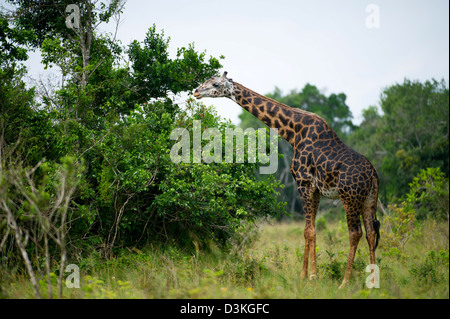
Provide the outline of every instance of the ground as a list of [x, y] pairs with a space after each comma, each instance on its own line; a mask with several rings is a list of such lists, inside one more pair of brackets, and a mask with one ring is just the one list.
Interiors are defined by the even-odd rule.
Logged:
[[[387, 247], [382, 238], [377, 254], [377, 265], [380, 271], [379, 288], [368, 289], [365, 279], [371, 274], [365, 271], [369, 261], [368, 246], [364, 236], [361, 240], [355, 260], [352, 281], [343, 289], [338, 289], [343, 277], [348, 251], [348, 236], [345, 220], [327, 223], [326, 218], [317, 218], [317, 248], [318, 279], [301, 281], [299, 277], [303, 258], [303, 222], [259, 222], [257, 228], [244, 234], [244, 242], [236, 243], [231, 251], [225, 253], [213, 245], [206, 251], [197, 249], [190, 252], [173, 247], [163, 248], [149, 246], [144, 249], [123, 249], [114, 259], [104, 262], [95, 253], [78, 263], [80, 271], [80, 288], [64, 289], [63, 298], [288, 298], [449, 298], [449, 258], [448, 223], [429, 221], [417, 225], [413, 234], [403, 248]], [[3, 298], [34, 298], [33, 291], [26, 276], [13, 275], [2, 286]], [[41, 280], [43, 295], [46, 296], [45, 280]], [[56, 283], [53, 291], [57, 291]]]

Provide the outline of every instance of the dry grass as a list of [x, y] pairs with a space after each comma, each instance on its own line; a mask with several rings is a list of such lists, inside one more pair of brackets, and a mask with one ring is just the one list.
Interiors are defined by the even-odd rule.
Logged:
[[[79, 263], [81, 274], [81, 288], [64, 289], [64, 298], [337, 298], [449, 298], [448, 224], [427, 222], [417, 227], [414, 234], [402, 250], [386, 247], [382, 241], [377, 253], [377, 264], [380, 269], [380, 288], [367, 289], [365, 282], [368, 274], [364, 271], [369, 261], [367, 244], [363, 236], [356, 256], [352, 280], [348, 286], [340, 290], [338, 288], [342, 280], [348, 253], [348, 236], [345, 222], [340, 221], [329, 224], [322, 220], [317, 235], [317, 252], [318, 278], [313, 281], [299, 279], [303, 258], [303, 222], [265, 224], [259, 225], [258, 234], [250, 246], [226, 253], [214, 248], [207, 252], [200, 251], [186, 252], [173, 248], [148, 247], [144, 250], [125, 250], [114, 259], [104, 262], [96, 253]], [[3, 284], [0, 291], [4, 298], [34, 298], [33, 291], [27, 277], [11, 274]]]

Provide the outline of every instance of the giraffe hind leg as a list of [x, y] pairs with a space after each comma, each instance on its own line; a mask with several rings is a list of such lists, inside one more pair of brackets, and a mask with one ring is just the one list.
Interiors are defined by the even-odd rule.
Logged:
[[[369, 247], [370, 257], [370, 264], [373, 265], [375, 264], [375, 251], [377, 247], [380, 234], [379, 232], [380, 224], [376, 217], [377, 198], [377, 194], [369, 194], [364, 204], [363, 216], [363, 220], [366, 233], [366, 239], [368, 243]], [[374, 269], [371, 270], [374, 272]], [[375, 277], [372, 278], [375, 280]]]
[[352, 270], [353, 265], [356, 252], [359, 242], [362, 236], [362, 232], [360, 216], [361, 215], [362, 205], [356, 203], [351, 201], [347, 202], [344, 201], [344, 210], [345, 208], [349, 235], [349, 251], [348, 260], [344, 276], [343, 282], [339, 288], [342, 288], [349, 280], [351, 276]]
[[300, 275], [300, 279], [302, 279], [302, 280], [306, 278], [308, 273], [308, 269], [309, 253], [309, 242], [308, 237], [306, 234], [306, 226], [305, 229], [305, 243], [304, 254], [303, 265], [302, 270]]

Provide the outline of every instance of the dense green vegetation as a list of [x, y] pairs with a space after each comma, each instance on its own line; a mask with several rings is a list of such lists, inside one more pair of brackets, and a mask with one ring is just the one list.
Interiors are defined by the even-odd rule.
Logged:
[[[43, 273], [49, 277], [58, 268], [60, 283], [66, 262], [98, 251], [103, 258], [112, 258], [119, 247], [139, 247], [154, 243], [193, 247], [192, 242], [201, 247], [207, 247], [212, 243], [224, 248], [235, 233], [257, 217], [282, 214], [282, 203], [277, 202], [276, 181], [257, 181], [253, 172], [257, 165], [221, 163], [207, 164], [174, 163], [169, 156], [173, 141], [169, 138], [173, 129], [179, 127], [191, 128], [194, 120], [202, 120], [202, 128], [218, 127], [222, 132], [232, 125], [217, 117], [212, 109], [191, 100], [182, 108], [173, 102], [171, 95], [191, 90], [221, 68], [219, 59], [197, 52], [192, 44], [178, 49], [175, 59], [168, 54], [170, 40], [151, 26], [143, 42], [135, 41], [125, 48], [109, 34], [99, 34], [94, 29], [94, 25], [106, 21], [122, 9], [118, 1], [95, 6], [88, 2], [84, 12], [92, 13], [81, 17], [81, 28], [85, 33], [62, 26], [65, 20], [54, 4], [30, 9], [29, 2], [13, 1], [26, 18], [8, 23], [6, 16], [1, 16], [2, 44], [9, 52], [2, 54], [1, 87], [1, 206], [2, 267], [10, 268], [23, 263], [34, 284]], [[45, 66], [59, 68], [61, 80], [60, 85], [27, 89], [23, 81], [25, 70], [18, 62], [26, 59], [26, 48], [40, 48]], [[41, 17], [56, 16], [59, 24], [54, 26], [40, 25]]]
[[381, 113], [376, 107], [370, 107], [363, 112], [364, 119], [357, 131], [350, 138], [350, 144], [371, 159], [380, 174], [380, 181], [384, 186], [380, 194], [385, 201], [403, 197], [408, 190], [408, 185], [421, 170], [430, 167], [440, 168], [447, 178], [449, 174], [449, 92], [448, 84], [443, 81], [430, 80], [423, 83], [406, 79], [401, 83], [385, 88], [381, 93], [380, 100]]
[[[364, 119], [360, 126], [355, 126], [344, 93], [325, 95], [312, 84], [283, 96], [279, 89], [267, 95], [281, 102], [319, 114], [334, 128], [341, 138], [372, 161], [380, 174], [382, 237], [378, 259], [390, 287], [373, 291], [363, 288], [367, 251], [362, 242], [355, 265], [356, 275], [351, 285], [340, 293], [336, 290], [345, 265], [347, 242], [343, 211], [330, 201], [322, 205], [317, 221], [320, 280], [312, 283], [298, 281], [303, 249], [302, 223], [266, 225], [258, 232], [255, 226], [264, 218], [278, 218], [287, 210], [301, 217], [301, 206], [289, 170], [292, 151], [287, 144], [280, 143], [279, 169], [275, 175], [262, 177], [257, 174], [258, 163], [174, 163], [169, 156], [174, 142], [170, 134], [176, 128], [186, 128], [191, 136], [194, 120], [201, 120], [202, 128], [215, 127], [222, 133], [233, 125], [219, 118], [213, 108], [188, 98], [181, 104], [173, 97], [184, 92], [190, 92], [207, 78], [218, 73], [224, 57], [213, 57], [196, 50], [193, 44], [177, 49], [175, 56], [169, 54], [170, 39], [153, 24], [145, 36], [124, 47], [112, 34], [98, 32], [98, 26], [120, 16], [123, 10], [122, 1], [83, 1], [79, 29], [67, 28], [63, 12], [70, 1], [43, 0], [37, 7], [30, 1], [8, 0], [17, 7], [16, 15], [0, 14], [0, 297], [12, 298], [51, 297], [113, 298], [118, 297], [172, 298], [177, 297], [241, 297], [245, 298], [350, 297], [402, 298], [407, 297], [448, 297], [448, 156], [448, 119], [449, 89], [444, 81], [429, 80], [424, 83], [408, 80], [385, 88], [381, 94], [380, 109], [373, 105], [364, 111]], [[45, 67], [57, 69], [58, 83], [39, 81], [32, 89], [25, 84], [26, 69], [22, 64], [33, 49], [40, 49]], [[81, 289], [70, 289], [64, 284], [69, 264], [79, 265], [81, 273]], [[262, 127], [262, 122], [243, 111], [241, 127]]]

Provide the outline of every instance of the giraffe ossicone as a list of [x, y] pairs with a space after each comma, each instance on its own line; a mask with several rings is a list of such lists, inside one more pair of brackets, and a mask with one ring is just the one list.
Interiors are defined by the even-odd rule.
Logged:
[[308, 265], [310, 259], [310, 278], [316, 277], [317, 270], [315, 249], [316, 245], [315, 219], [320, 198], [322, 196], [341, 200], [345, 209], [349, 235], [350, 248], [346, 270], [341, 287], [350, 279], [356, 251], [359, 241], [362, 236], [361, 216], [364, 224], [370, 255], [370, 264], [375, 264], [375, 253], [380, 235], [379, 230], [380, 224], [376, 216], [379, 183], [376, 170], [367, 158], [345, 145], [324, 119], [316, 114], [297, 108], [293, 108], [257, 93], [238, 83], [227, 78], [227, 72], [223, 72], [222, 76], [213, 77], [202, 84], [195, 90], [194, 96], [199, 99], [206, 97], [218, 98], [223, 97], [231, 99], [271, 128], [277, 129], [280, 136], [293, 146], [294, 154], [291, 167], [291, 173], [296, 181], [305, 216], [305, 243], [303, 267], [301, 273], [301, 278], [306, 278], [308, 273]]

